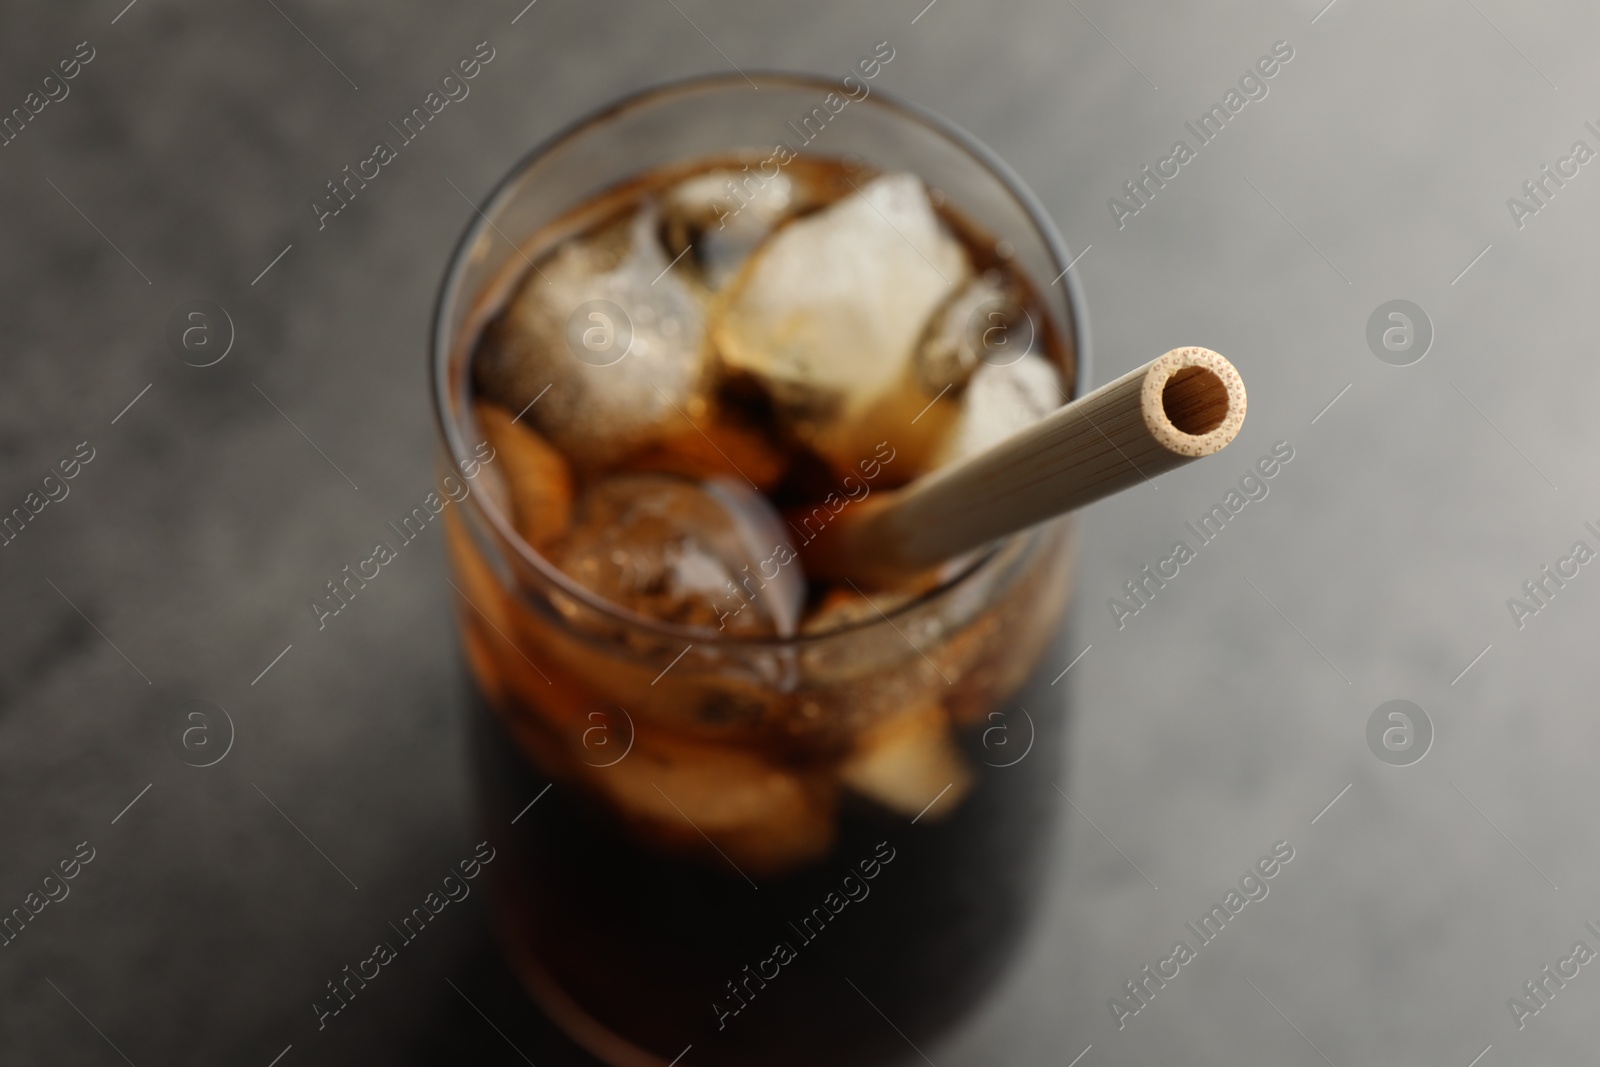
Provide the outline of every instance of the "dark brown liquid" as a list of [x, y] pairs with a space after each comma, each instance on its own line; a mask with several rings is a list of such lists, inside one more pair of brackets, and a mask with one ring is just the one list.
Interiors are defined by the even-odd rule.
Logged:
[[[654, 665], [640, 678], [636, 741], [681, 762], [699, 757], [718, 768], [718, 748], [798, 782], [823, 809], [820, 833], [785, 835], [767, 821], [774, 849], [703, 832], [681, 807], [654, 823], [634, 792], [621, 804], [616, 779], [600, 778], [574, 738], [591, 708], [616, 705], [625, 656], [584, 646], [536, 589], [498, 590], [471, 539], [453, 531], [451, 552], [472, 608], [461, 613], [468, 654], [483, 695], [472, 713], [489, 836], [501, 856], [494, 865], [496, 908], [507, 954], [537, 999], [573, 1036], [619, 1067], [680, 1061], [686, 1065], [883, 1064], [913, 1057], [973, 1006], [1001, 975], [1034, 911], [1052, 833], [1064, 716], [1061, 692], [1036, 665], [1067, 599], [1066, 540], [1058, 526], [981, 611], [921, 644], [903, 648], [882, 675], [907, 679], [866, 699], [862, 678], [819, 672], [790, 692], [707, 700], [690, 662], [653, 681]], [[723, 372], [709, 390], [707, 415], [683, 447], [668, 441], [598, 467], [570, 456], [569, 495], [621, 473], [664, 470], [690, 478], [750, 473], [776, 506], [794, 517], [837, 489], [840, 469], [786, 429], [758, 380]], [[870, 799], [840, 771], [872, 724], [930, 706], [960, 750], [949, 797], [941, 808], [938, 777], [924, 800]], [[812, 159], [791, 165], [808, 213], [851, 192], [871, 176], [841, 163]], [[579, 209], [589, 229], [610, 224], [691, 168], [640, 179]], [[978, 272], [1009, 270], [1004, 255], [946, 204], [937, 210]], [[1072, 381], [1072, 361], [1024, 280], [1008, 280], [1041, 331], [1034, 347]], [[849, 588], [811, 583], [807, 619], [838, 598], [867, 599]], [[883, 490], [921, 474], [915, 458], [884, 467]], [[605, 773], [622, 774], [654, 804], [654, 784], [635, 762]], [[492, 394], [502, 423], [522, 405]], [[479, 352], [492, 351], [505, 324], [490, 324]], [[558, 559], [564, 544], [555, 534], [540, 550]], [[870, 611], [852, 624], [877, 623]]]
[[[728, 865], [710, 866], [645, 850], [587, 798], [557, 783], [512, 826], [510, 821], [551, 782], [527, 760], [493, 712], [479, 704], [473, 715], [488, 829], [496, 849], [496, 907], [513, 965], [527, 979], [535, 968], [550, 976], [600, 1025], [669, 1062], [692, 1044], [682, 1063], [696, 1065], [886, 1064], [913, 1058], [973, 1007], [1002, 975], [1036, 909], [1055, 823], [1065, 712], [1061, 690], [1048, 685], [1059, 666], [1047, 661], [998, 718], [965, 731], [962, 744], [979, 777], [958, 811], [942, 821], [912, 824], [863, 802], [844, 806], [836, 845], [822, 861], [787, 877], [746, 880]], [[860, 865], [891, 850], [894, 858], [866, 880]], [[794, 952], [773, 978], [776, 946], [782, 942]], [[847, 875], [855, 875], [852, 901], [841, 888]]]

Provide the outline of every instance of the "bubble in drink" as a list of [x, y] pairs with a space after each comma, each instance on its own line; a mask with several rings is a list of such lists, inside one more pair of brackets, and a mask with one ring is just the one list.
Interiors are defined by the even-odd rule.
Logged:
[[781, 534], [782, 522], [758, 493], [711, 481], [701, 484], [668, 474], [625, 474], [598, 481], [583, 497], [576, 523], [559, 548], [559, 566], [582, 585], [606, 599], [649, 618], [718, 633], [749, 636], [793, 633], [800, 605], [790, 583], [797, 581], [802, 596], [804, 587], [793, 552]]
[[828, 207], [784, 226], [757, 252], [732, 289], [724, 312], [712, 331], [719, 351], [727, 366], [755, 377], [764, 385], [792, 431], [841, 471], [851, 470], [883, 438], [880, 420], [883, 403], [901, 391], [929, 315], [972, 272], [966, 252], [936, 215], [920, 179], [908, 174], [890, 174], [872, 180]]
[[577, 465], [590, 467], [608, 464], [660, 439], [680, 425], [702, 390], [705, 381], [704, 318], [700, 303], [686, 282], [674, 272], [657, 238], [658, 212], [646, 205], [628, 219], [567, 242], [527, 275], [502, 316], [487, 333], [475, 368], [480, 389], [512, 412], [518, 412]]

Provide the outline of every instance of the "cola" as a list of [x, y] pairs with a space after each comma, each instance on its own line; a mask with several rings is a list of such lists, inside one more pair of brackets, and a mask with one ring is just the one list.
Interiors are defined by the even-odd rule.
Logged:
[[1039, 895], [1055, 813], [1065, 710], [1051, 664], [1071, 582], [1071, 526], [1056, 520], [892, 588], [807, 577], [803, 549], [849, 508], [989, 446], [1063, 403], [1076, 372], [1072, 345], [1014, 252], [918, 175], [842, 158], [800, 155], [770, 177], [732, 155], [663, 165], [586, 199], [521, 240], [519, 253], [481, 294], [466, 334], [461, 434], [493, 450], [471, 503], [445, 515], [464, 648], [476, 691], [471, 719], [494, 867], [494, 912], [504, 951], [540, 1006], [598, 1057], [612, 1064], [890, 1064], [927, 1046], [994, 986], [1017, 947]]

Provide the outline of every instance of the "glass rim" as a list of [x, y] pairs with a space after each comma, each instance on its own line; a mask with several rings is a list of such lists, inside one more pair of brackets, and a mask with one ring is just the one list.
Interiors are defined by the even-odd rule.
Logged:
[[[429, 374], [436, 424], [454, 470], [472, 457], [451, 406], [451, 357], [455, 341], [446, 318], [453, 301], [464, 295], [461, 290], [469, 252], [492, 224], [493, 214], [523, 176], [543, 158], [618, 117], [670, 99], [714, 92], [757, 82], [778, 87], [835, 91], [840, 79], [810, 73], [778, 70], [748, 70], [738, 73], [699, 74], [659, 83], [630, 92], [559, 128], [524, 153], [486, 193], [452, 249], [434, 305], [429, 332]], [[926, 128], [970, 157], [999, 184], [1025, 215], [1058, 275], [1049, 285], [1062, 284], [1066, 300], [1074, 361], [1071, 399], [1082, 397], [1090, 379], [1089, 325], [1081, 283], [1071, 271], [1067, 244], [1036, 195], [995, 151], [960, 126], [929, 109], [879, 88], [859, 103], [878, 101], [877, 106]], [[675, 640], [731, 648], [794, 647], [813, 644], [880, 624], [876, 618], [819, 633], [772, 637], [725, 634], [667, 622], [639, 614], [582, 586], [524, 540], [500, 509], [479, 499], [473, 508], [532, 571], [589, 610], [631, 628]], [[943, 597], [991, 569], [1006, 547], [1039, 533], [1038, 526], [1003, 539], [955, 575], [887, 612], [879, 611], [882, 621], [890, 623]]]

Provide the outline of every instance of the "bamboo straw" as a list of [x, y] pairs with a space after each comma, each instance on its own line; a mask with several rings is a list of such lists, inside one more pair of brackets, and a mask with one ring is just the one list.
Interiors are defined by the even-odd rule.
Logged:
[[807, 575], [893, 584], [992, 541], [1083, 506], [1224, 448], [1239, 433], [1246, 413], [1246, 390], [1235, 368], [1224, 357], [1206, 348], [1177, 348], [1072, 403], [982, 453], [929, 474], [892, 493], [873, 495], [843, 510], [823, 532], [801, 550]]

